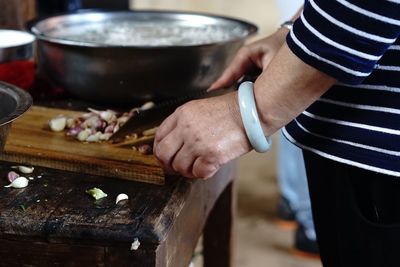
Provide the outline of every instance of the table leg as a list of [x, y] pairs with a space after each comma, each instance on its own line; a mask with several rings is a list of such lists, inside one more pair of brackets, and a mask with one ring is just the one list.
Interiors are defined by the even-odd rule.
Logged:
[[224, 190], [218, 199], [210, 214], [203, 232], [203, 244], [204, 266], [207, 267], [228, 267], [232, 266], [233, 250], [233, 236], [232, 232], [233, 228], [234, 212], [235, 208], [234, 189], [234, 184], [232, 181]]

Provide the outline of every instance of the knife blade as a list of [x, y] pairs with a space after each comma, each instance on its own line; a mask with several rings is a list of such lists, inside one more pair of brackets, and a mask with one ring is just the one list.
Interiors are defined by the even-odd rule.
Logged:
[[168, 100], [157, 104], [152, 108], [144, 110], [139, 110], [128, 119], [121, 127], [121, 128], [110, 137], [109, 141], [113, 143], [117, 143], [122, 141], [128, 136], [134, 133], [139, 133], [139, 134], [148, 129], [154, 128], [162, 123], [162, 121], [175, 111], [179, 106], [191, 100], [215, 96], [220, 95], [227, 92], [232, 90], [224, 89], [216, 90], [209, 92], [205, 89], [203, 90], [199, 90], [174, 99]]

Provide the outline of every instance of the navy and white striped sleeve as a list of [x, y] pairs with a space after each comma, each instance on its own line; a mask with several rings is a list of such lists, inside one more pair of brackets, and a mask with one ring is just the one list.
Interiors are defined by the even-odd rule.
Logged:
[[344, 83], [351, 84], [359, 84], [371, 73], [376, 63], [382, 56], [390, 45], [394, 43], [400, 34], [400, 0], [377, 0], [373, 1], [359, 0], [309, 0], [305, 5], [300, 18], [295, 21], [293, 28], [287, 38], [288, 47], [301, 59], [306, 63]]

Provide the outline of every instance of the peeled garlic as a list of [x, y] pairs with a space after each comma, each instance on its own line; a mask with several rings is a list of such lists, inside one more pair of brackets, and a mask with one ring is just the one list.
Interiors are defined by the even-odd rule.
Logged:
[[139, 238], [134, 238], [134, 240], [131, 245], [131, 248], [129, 249], [133, 250], [137, 250], [139, 248], [140, 244], [139, 240], [137, 239]]
[[140, 111], [141, 109], [142, 111], [150, 109], [154, 107], [155, 105], [155, 103], [150, 101], [145, 103], [140, 107]]
[[100, 189], [95, 187], [94, 188], [87, 190], [86, 189], [86, 193], [90, 195], [97, 200], [102, 198], [107, 197], [107, 194]]
[[116, 204], [119, 204], [117, 203], [123, 200], [127, 200], [129, 198], [128, 195], [127, 195], [123, 193], [119, 194], [116, 198]]
[[104, 133], [99, 136], [100, 141], [104, 141], [109, 139], [112, 135], [112, 133]]
[[27, 186], [28, 186], [29, 180], [26, 178], [21, 176], [17, 178], [14, 181], [9, 184], [9, 185], [3, 187], [23, 188]]
[[21, 165], [22, 166], [17, 166], [18, 171], [22, 173], [27, 174], [33, 173], [34, 167], [23, 166]]
[[77, 138], [80, 141], [86, 141], [86, 140], [89, 136], [91, 132], [91, 130], [89, 129], [85, 129], [78, 133]]
[[65, 128], [67, 124], [67, 118], [64, 116], [59, 116], [54, 118], [49, 121], [49, 126], [51, 130], [56, 132], [63, 131]]
[[97, 132], [94, 134], [89, 135], [86, 139], [86, 142], [98, 142], [100, 141], [100, 137], [102, 133], [101, 132]]

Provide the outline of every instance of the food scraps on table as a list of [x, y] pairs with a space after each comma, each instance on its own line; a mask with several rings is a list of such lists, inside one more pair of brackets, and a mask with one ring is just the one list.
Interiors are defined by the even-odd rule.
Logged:
[[33, 173], [34, 167], [30, 166], [26, 166], [21, 165], [17, 166], [12, 166], [11, 168], [17, 170], [15, 171], [9, 171], [7, 174], [7, 179], [10, 183], [10, 184], [3, 187], [7, 187], [18, 188], [18, 189], [27, 187], [29, 183], [29, 180], [33, 180], [33, 177], [27, 177], [29, 178], [20, 175], [20, 173], [25, 174], [29, 174]]
[[131, 250], [138, 250], [140, 245], [139, 239], [138, 238], [134, 238], [133, 242], [131, 244]]
[[97, 200], [107, 197], [107, 194], [100, 189], [96, 187], [94, 187], [94, 188], [86, 190], [86, 193], [93, 197], [96, 201]]
[[3, 187], [9, 187], [16, 188], [18, 189], [27, 187], [29, 183], [29, 180], [27, 178], [20, 176], [19, 176], [8, 185]]
[[116, 203], [117, 205], [120, 201], [124, 200], [127, 200], [129, 198], [127, 194], [122, 193], [120, 194], [116, 197]]
[[29, 174], [33, 173], [34, 169], [34, 167], [30, 166], [26, 166], [21, 165], [17, 166], [13, 166], [12, 168], [16, 169], [20, 172], [24, 174]]

